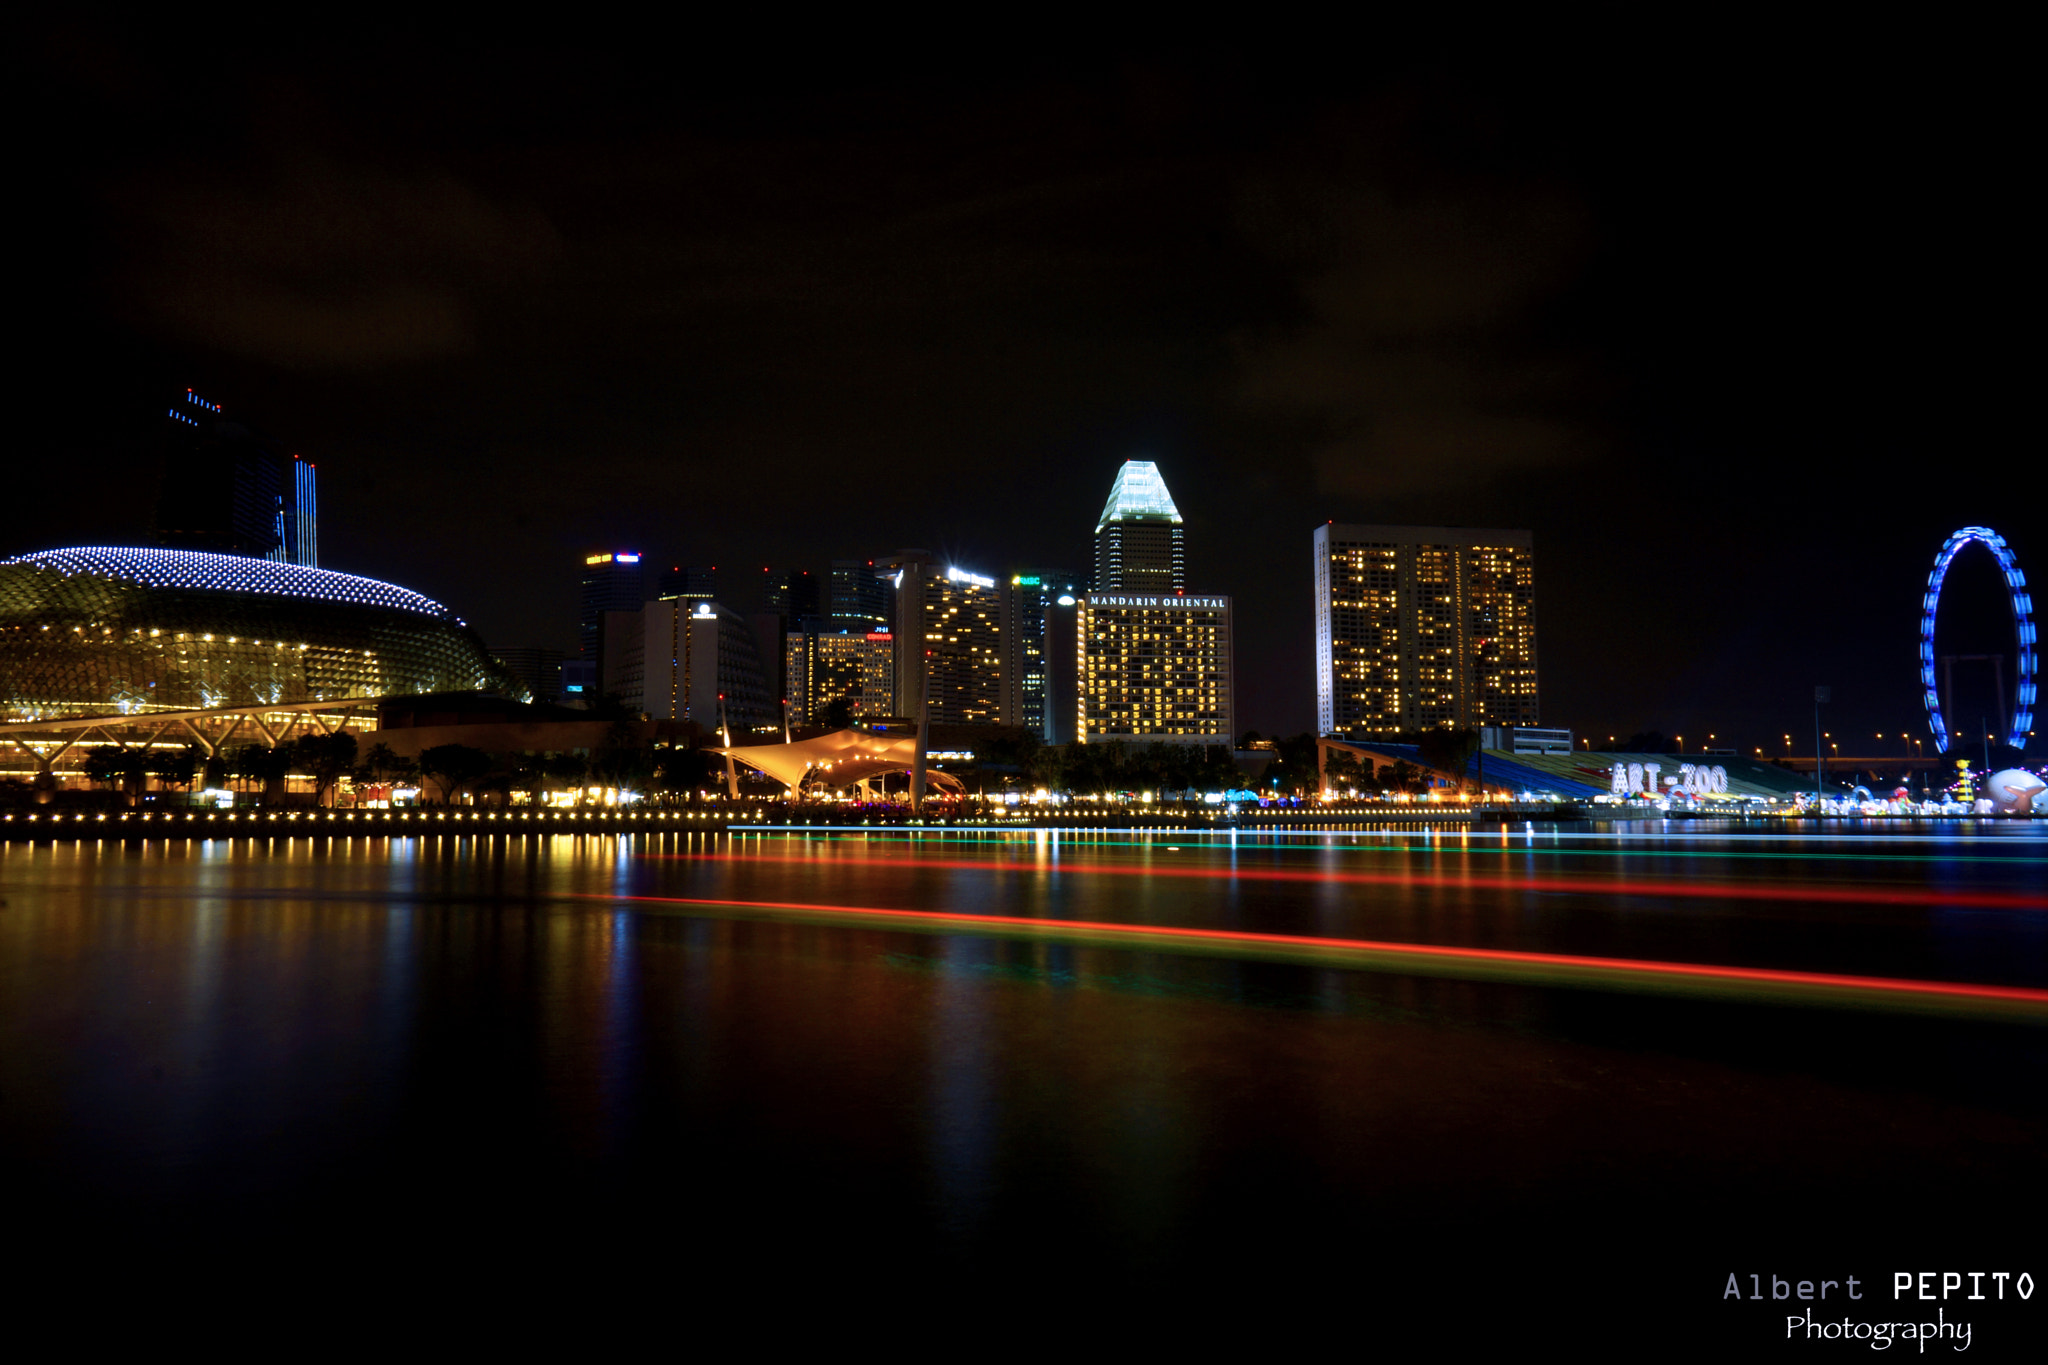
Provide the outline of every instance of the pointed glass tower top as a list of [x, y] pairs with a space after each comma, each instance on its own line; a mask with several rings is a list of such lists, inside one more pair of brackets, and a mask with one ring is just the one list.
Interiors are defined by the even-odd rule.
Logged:
[[1098, 522], [1098, 529], [1111, 522], [1141, 517], [1164, 518], [1177, 525], [1183, 520], [1154, 462], [1133, 460], [1125, 462], [1116, 476], [1108, 501]]

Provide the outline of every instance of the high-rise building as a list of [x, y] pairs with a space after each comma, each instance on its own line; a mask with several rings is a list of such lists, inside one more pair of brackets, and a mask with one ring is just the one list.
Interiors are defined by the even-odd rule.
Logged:
[[1085, 675], [1079, 605], [1084, 595], [1061, 593], [1053, 598], [1045, 613], [1046, 716], [1044, 737], [1047, 744], [1074, 743], [1080, 735], [1082, 679]]
[[1524, 530], [1326, 524], [1314, 530], [1317, 649], [1318, 733], [1368, 735], [1449, 727], [1532, 726], [1538, 723], [1532, 534]]
[[166, 439], [164, 481], [158, 511], [158, 539], [167, 547], [232, 554], [318, 568], [316, 466], [267, 436], [225, 416], [222, 407], [188, 388], [171, 399], [162, 424]]
[[1230, 745], [1234, 731], [1234, 674], [1232, 600], [1226, 596], [1095, 591], [1078, 597], [1079, 671], [1077, 737], [1086, 744], [1114, 740]]
[[753, 628], [738, 614], [712, 601], [674, 598], [645, 603], [637, 616], [638, 630], [615, 629], [614, 666], [619, 676], [638, 684], [626, 700], [655, 720], [687, 720], [715, 730], [724, 715], [738, 741], [756, 731], [778, 728], [781, 721], [779, 700], [768, 687]]
[[1169, 594], [1186, 590], [1183, 520], [1154, 462], [1126, 461], [1119, 471], [1095, 531], [1095, 590]]
[[792, 718], [814, 723], [822, 722], [831, 704], [844, 699], [853, 718], [874, 718], [896, 716], [894, 688], [894, 636], [885, 630], [868, 632], [787, 632], [787, 675]]
[[283, 562], [317, 568], [317, 491], [316, 466], [294, 453], [288, 466], [280, 465], [283, 487], [280, 512], [281, 547], [270, 557]]
[[939, 567], [924, 551], [904, 551], [886, 561], [894, 570], [897, 607], [895, 700], [898, 714], [914, 717], [929, 680], [930, 718], [937, 723], [1017, 724], [1013, 692], [1008, 688], [1005, 625], [1010, 616], [1007, 585], [956, 566]]
[[791, 626], [815, 628], [823, 618], [819, 580], [808, 570], [800, 569], [779, 570], [768, 568], [763, 571], [764, 576], [761, 599], [761, 611], [782, 615]]
[[562, 650], [543, 647], [516, 647], [495, 651], [496, 657], [523, 686], [534, 703], [554, 703], [560, 700], [562, 693], [562, 667], [565, 656]]
[[678, 566], [661, 573], [654, 596], [658, 599], [675, 599], [680, 598], [714, 600], [718, 597], [716, 566]]
[[827, 624], [831, 630], [863, 633], [887, 628], [893, 619], [893, 589], [890, 576], [877, 568], [874, 560], [833, 560], [830, 565], [827, 599]]
[[578, 658], [583, 664], [595, 666], [595, 677], [590, 681], [598, 693], [614, 690], [612, 680], [605, 676], [605, 613], [610, 612], [638, 612], [643, 604], [645, 578], [641, 554], [636, 551], [604, 551], [587, 554], [583, 562], [578, 630]]
[[1009, 586], [1013, 623], [1007, 632], [1011, 653], [1006, 679], [1015, 696], [1011, 706], [1020, 724], [1050, 742], [1052, 715], [1049, 705], [1049, 681], [1048, 630], [1049, 616], [1061, 597], [1070, 598], [1084, 588], [1079, 576], [1064, 570], [1043, 569], [1014, 575]]

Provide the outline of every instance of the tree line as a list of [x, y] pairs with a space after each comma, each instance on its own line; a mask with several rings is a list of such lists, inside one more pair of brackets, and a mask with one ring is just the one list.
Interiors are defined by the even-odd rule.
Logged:
[[[618, 720], [601, 745], [588, 751], [524, 752], [499, 755], [461, 744], [435, 745], [408, 759], [379, 741], [363, 748], [354, 733], [308, 734], [285, 744], [227, 746], [211, 757], [196, 742], [179, 748], [103, 745], [87, 750], [83, 770], [94, 783], [119, 789], [134, 803], [152, 778], [168, 788], [208, 787], [257, 794], [268, 804], [282, 804], [288, 774], [312, 779], [316, 804], [330, 805], [345, 778], [357, 786], [418, 786], [430, 801], [448, 805], [465, 793], [478, 802], [510, 804], [515, 793], [538, 805], [550, 791], [617, 788], [669, 803], [722, 784], [722, 758], [706, 751], [716, 736], [692, 725], [677, 744], [651, 743], [631, 721]], [[1474, 731], [1439, 730], [1405, 738], [1419, 748], [1423, 767], [1402, 760], [1376, 768], [1346, 750], [1332, 748], [1320, 769], [1315, 735], [1262, 738], [1248, 731], [1240, 746], [1269, 745], [1274, 758], [1256, 779], [1243, 771], [1228, 746], [1120, 741], [1047, 745], [1029, 729], [992, 728], [972, 743], [976, 770], [962, 775], [984, 790], [1039, 789], [1082, 795], [1112, 795], [1125, 792], [1202, 793], [1253, 788], [1263, 796], [1309, 797], [1326, 786], [1363, 792], [1419, 794], [1427, 789], [1430, 770], [1462, 774], [1478, 744]]]

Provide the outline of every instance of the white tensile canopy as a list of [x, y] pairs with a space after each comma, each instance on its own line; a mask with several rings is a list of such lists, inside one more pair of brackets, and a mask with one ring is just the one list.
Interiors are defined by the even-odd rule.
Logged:
[[[843, 787], [871, 777], [912, 770], [916, 755], [916, 739], [908, 736], [889, 738], [856, 729], [845, 729], [791, 743], [706, 749], [712, 753], [726, 755], [759, 771], [794, 790], [810, 775], [817, 775], [828, 787]], [[927, 769], [926, 785], [963, 793], [965, 787], [952, 775]]]

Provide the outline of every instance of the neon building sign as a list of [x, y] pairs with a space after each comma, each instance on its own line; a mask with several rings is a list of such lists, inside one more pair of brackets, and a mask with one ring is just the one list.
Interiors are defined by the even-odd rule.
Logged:
[[1666, 788], [1689, 795], [1698, 796], [1728, 793], [1728, 776], [1725, 767], [1687, 764], [1678, 764], [1678, 776], [1660, 779], [1662, 764], [1614, 762], [1610, 767], [1611, 793], [1618, 796], [1657, 796], [1665, 794]]
[[2018, 639], [2018, 664], [2015, 706], [2006, 743], [2014, 748], [2024, 748], [2031, 725], [2031, 709], [2036, 697], [2036, 628], [2031, 616], [2031, 596], [2026, 590], [2025, 578], [2005, 540], [1989, 527], [1969, 526], [1952, 533], [1937, 555], [1924, 597], [1919, 646], [1921, 682], [1930, 725], [1938, 752], [1947, 752], [1950, 742], [1935, 681], [1935, 622], [1941, 590], [1949, 564], [1962, 549], [1973, 542], [1981, 543], [1995, 555], [2008, 586]]

